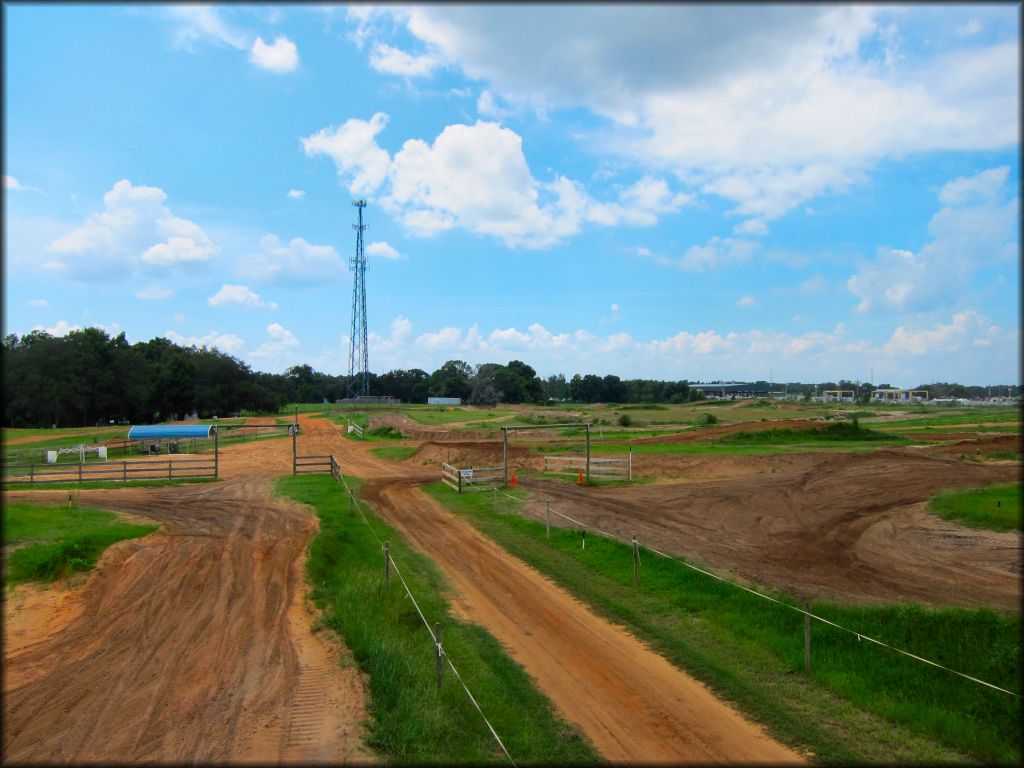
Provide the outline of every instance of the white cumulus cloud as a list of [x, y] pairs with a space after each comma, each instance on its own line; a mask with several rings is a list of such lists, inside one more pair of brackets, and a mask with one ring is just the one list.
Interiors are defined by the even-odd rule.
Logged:
[[378, 112], [368, 122], [352, 118], [340, 127], [329, 127], [301, 140], [307, 155], [329, 155], [353, 194], [377, 194], [381, 204], [398, 216], [409, 233], [426, 237], [455, 227], [498, 239], [510, 247], [547, 248], [579, 232], [584, 223], [647, 225], [655, 223], [659, 214], [674, 212], [692, 201], [692, 196], [671, 190], [665, 180], [647, 175], [620, 192], [618, 202], [595, 201], [579, 183], [558, 174], [549, 182], [535, 179], [523, 153], [521, 136], [494, 122], [477, 121], [474, 125], [456, 124], [447, 126], [432, 142], [409, 138], [392, 158], [374, 139], [387, 123], [387, 115]]
[[50, 335], [56, 337], [62, 337], [73, 331], [77, 331], [82, 329], [80, 325], [68, 323], [66, 320], [60, 320], [53, 326], [48, 328], [38, 325], [32, 327], [32, 331], [44, 331]]
[[273, 282], [286, 285], [313, 285], [338, 280], [347, 270], [340, 256], [332, 246], [311, 244], [298, 236], [285, 244], [274, 234], [267, 234], [261, 239], [259, 250], [239, 257], [236, 274], [244, 279], [259, 282]]
[[387, 259], [395, 260], [401, 258], [401, 254], [393, 247], [386, 242], [380, 241], [368, 244], [365, 249], [367, 255], [378, 256]]
[[877, 310], [902, 311], [924, 311], [946, 307], [963, 291], [974, 271], [984, 265], [1008, 262], [1014, 258], [1018, 250], [1019, 198], [1009, 195], [1006, 166], [983, 171], [970, 177], [960, 177], [944, 185], [939, 194], [939, 201], [947, 204], [930, 219], [928, 230], [932, 238], [917, 252], [885, 246], [878, 247], [874, 261], [863, 264], [847, 281], [847, 289], [860, 299], [856, 309], [859, 314]]
[[239, 306], [276, 308], [276, 304], [263, 301], [260, 296], [245, 285], [231, 284], [224, 284], [216, 293], [207, 299], [207, 303], [212, 306], [228, 306], [232, 305]]
[[31, 299], [26, 301], [26, 305], [33, 307], [42, 308], [49, 307], [49, 302], [45, 299], [39, 298], [37, 299]]
[[[610, 123], [594, 141], [597, 151], [621, 154], [661, 173], [673, 173], [705, 191], [736, 203], [732, 212], [750, 222], [738, 225], [740, 234], [766, 234], [768, 223], [814, 197], [858, 184], [877, 161], [936, 151], [989, 150], [1013, 147], [1019, 142], [1019, 95], [1020, 55], [1016, 8], [978, 9], [953, 8], [941, 21], [928, 22], [917, 9], [855, 5], [796, 6], [763, 4], [743, 7], [709, 4], [536, 6], [442, 4], [410, 7], [384, 6], [367, 8], [357, 20], [360, 34], [383, 46], [390, 25], [375, 22], [385, 18], [404, 27], [430, 54], [478, 83], [489, 95], [484, 108], [503, 102], [544, 110], [583, 107]], [[917, 45], [912, 56], [906, 35], [928, 36], [921, 21], [951, 28], [959, 18], [960, 39], [948, 35], [941, 45]], [[983, 12], [986, 29], [1001, 30], [989, 41], [978, 40]]]
[[84, 279], [117, 280], [149, 267], [183, 266], [205, 263], [220, 251], [196, 222], [174, 216], [165, 204], [167, 194], [159, 187], [135, 186], [126, 178], [117, 182], [103, 197], [104, 210], [89, 216], [81, 226], [53, 240], [49, 250], [57, 255], [43, 266]]
[[382, 43], [376, 43], [371, 50], [369, 61], [371, 67], [379, 72], [410, 77], [420, 77], [429, 75], [443, 63], [435, 56], [428, 54], [413, 55], [393, 46]]
[[226, 354], [234, 355], [244, 347], [245, 343], [240, 336], [230, 333], [221, 333], [215, 330], [201, 337], [193, 336], [185, 336], [172, 330], [164, 332], [165, 337], [176, 344], [183, 346], [205, 347], [209, 349], [216, 349]]
[[287, 368], [301, 361], [301, 343], [292, 332], [275, 322], [267, 326], [267, 338], [262, 344], [249, 354], [249, 358], [257, 369], [275, 373], [283, 372]]
[[250, 60], [259, 67], [275, 72], [291, 72], [299, 67], [299, 58], [296, 45], [286, 37], [278, 36], [273, 43], [267, 44], [261, 37], [257, 37], [250, 48]]
[[290, 189], [287, 194], [287, 197], [291, 199], [302, 199], [305, 195], [305, 191], [302, 190]]
[[300, 140], [306, 156], [326, 155], [331, 158], [337, 167], [339, 176], [352, 176], [348, 189], [354, 194], [365, 194], [374, 192], [386, 179], [390, 162], [389, 154], [377, 145], [375, 137], [387, 124], [388, 118], [385, 113], [377, 112], [367, 121], [351, 118], [340, 126], [330, 126]]

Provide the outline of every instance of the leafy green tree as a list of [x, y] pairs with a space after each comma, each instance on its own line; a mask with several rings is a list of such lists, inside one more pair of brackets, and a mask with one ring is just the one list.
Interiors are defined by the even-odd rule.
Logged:
[[449, 360], [431, 374], [428, 395], [442, 397], [458, 397], [464, 401], [468, 400], [472, 390], [470, 379], [473, 373], [472, 368], [462, 360]]

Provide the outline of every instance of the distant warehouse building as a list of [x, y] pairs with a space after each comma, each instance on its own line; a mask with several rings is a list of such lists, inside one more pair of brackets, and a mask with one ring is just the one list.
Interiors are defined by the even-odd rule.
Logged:
[[898, 388], [880, 388], [872, 391], [872, 399], [884, 402], [909, 402], [927, 400], [929, 394], [927, 390], [900, 389]]
[[427, 401], [428, 405], [457, 406], [461, 406], [461, 398], [453, 397], [428, 397]]

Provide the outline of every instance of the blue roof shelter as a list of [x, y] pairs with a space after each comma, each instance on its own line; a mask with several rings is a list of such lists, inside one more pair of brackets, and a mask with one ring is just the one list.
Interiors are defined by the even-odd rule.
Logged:
[[128, 433], [128, 440], [207, 438], [211, 435], [211, 431], [217, 431], [217, 425], [144, 425], [142, 426], [132, 426]]
[[216, 425], [143, 425], [130, 427], [127, 438], [129, 441], [164, 440], [172, 441], [203, 438], [208, 439], [212, 435], [214, 439], [214, 479], [219, 478], [219, 431]]

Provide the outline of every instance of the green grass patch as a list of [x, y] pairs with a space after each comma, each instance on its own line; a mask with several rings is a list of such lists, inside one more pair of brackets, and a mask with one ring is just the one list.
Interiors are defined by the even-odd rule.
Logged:
[[790, 429], [781, 429], [771, 428], [762, 430], [733, 432], [717, 438], [717, 442], [728, 444], [756, 444], [789, 445], [796, 443], [804, 444], [818, 442], [858, 442], [867, 441], [891, 443], [900, 439], [898, 437], [862, 427], [855, 421], [841, 421], [830, 423], [822, 428]]
[[[592, 453], [625, 454], [631, 449], [634, 455], [652, 454], [661, 455], [718, 455], [723, 456], [768, 455], [814, 451], [865, 451], [872, 450], [879, 445], [909, 445], [910, 440], [897, 439], [881, 443], [868, 442], [857, 440], [806, 441], [781, 445], [775, 444], [741, 444], [722, 442], [637, 443], [630, 445], [626, 443], [592, 441]], [[542, 454], [554, 454], [580, 451], [578, 445], [555, 444], [547, 446], [538, 446], [533, 450]]]
[[[675, 664], [700, 679], [788, 744], [812, 749], [819, 761], [827, 763], [976, 761], [1017, 765], [1021, 758], [1020, 701], [814, 621], [811, 677], [803, 673], [803, 616], [642, 549], [639, 589], [632, 587], [632, 548], [592, 533], [582, 550], [580, 530], [554, 529], [546, 540], [544, 523], [526, 519], [513, 501], [493, 507], [493, 500], [455, 494], [439, 483], [427, 491], [511, 552], [556, 581], [601, 614], [625, 626]], [[1015, 692], [1020, 690], [1020, 618], [986, 610], [928, 609], [913, 605], [853, 607], [815, 601], [811, 611], [841, 625]], [[778, 599], [793, 604], [790, 598], [767, 591]]]
[[144, 536], [157, 529], [157, 525], [141, 525], [122, 522], [114, 513], [98, 509], [61, 506], [45, 506], [6, 499], [3, 514], [3, 536], [6, 546], [14, 547], [6, 556], [4, 567], [4, 583], [11, 585], [28, 581], [50, 582], [73, 573], [91, 569], [106, 548], [117, 541]]
[[387, 460], [399, 462], [407, 459], [416, 454], [417, 448], [413, 447], [397, 446], [386, 446], [388, 447], [371, 448], [370, 452], [379, 457]]
[[920, 418], [878, 422], [872, 426], [886, 429], [929, 426], [936, 427], [964, 425], [974, 425], [984, 423], [997, 424], [1001, 422], [1016, 422], [1021, 420], [1021, 412], [1016, 409], [982, 409], [978, 408], [971, 411], [951, 414], [935, 414], [934, 409], [922, 413]]
[[432, 407], [428, 409], [413, 409], [403, 410], [402, 413], [418, 423], [425, 425], [436, 425], [475, 420], [488, 419], [495, 419], [512, 415], [513, 412], [509, 411], [477, 409], [467, 409], [459, 407], [446, 408]]
[[1018, 451], [1006, 450], [1001, 450], [999, 451], [992, 451], [982, 454], [984, 458], [992, 460], [1020, 460], [1020, 454]]
[[[577, 732], [560, 718], [549, 701], [537, 690], [521, 667], [506, 656], [497, 642], [481, 627], [453, 619], [444, 596], [448, 585], [432, 562], [406, 545], [397, 532], [364, 507], [371, 529], [330, 477], [284, 477], [276, 483], [276, 492], [316, 508], [321, 528], [310, 545], [307, 569], [315, 602], [323, 612], [323, 622], [343, 636], [360, 667], [370, 677], [370, 710], [369, 744], [392, 763], [508, 763], [482, 719], [447, 666], [440, 691], [435, 686], [434, 643], [394, 572], [388, 586], [384, 585], [381, 540], [390, 542], [392, 555], [428, 623], [441, 622], [444, 648], [516, 763], [591, 764], [600, 759]], [[357, 490], [359, 482], [350, 476], [348, 483]]]
[[970, 527], [1002, 531], [1020, 530], [1022, 526], [1020, 484], [1009, 484], [941, 493], [930, 500], [927, 510], [945, 519], [955, 521]]

